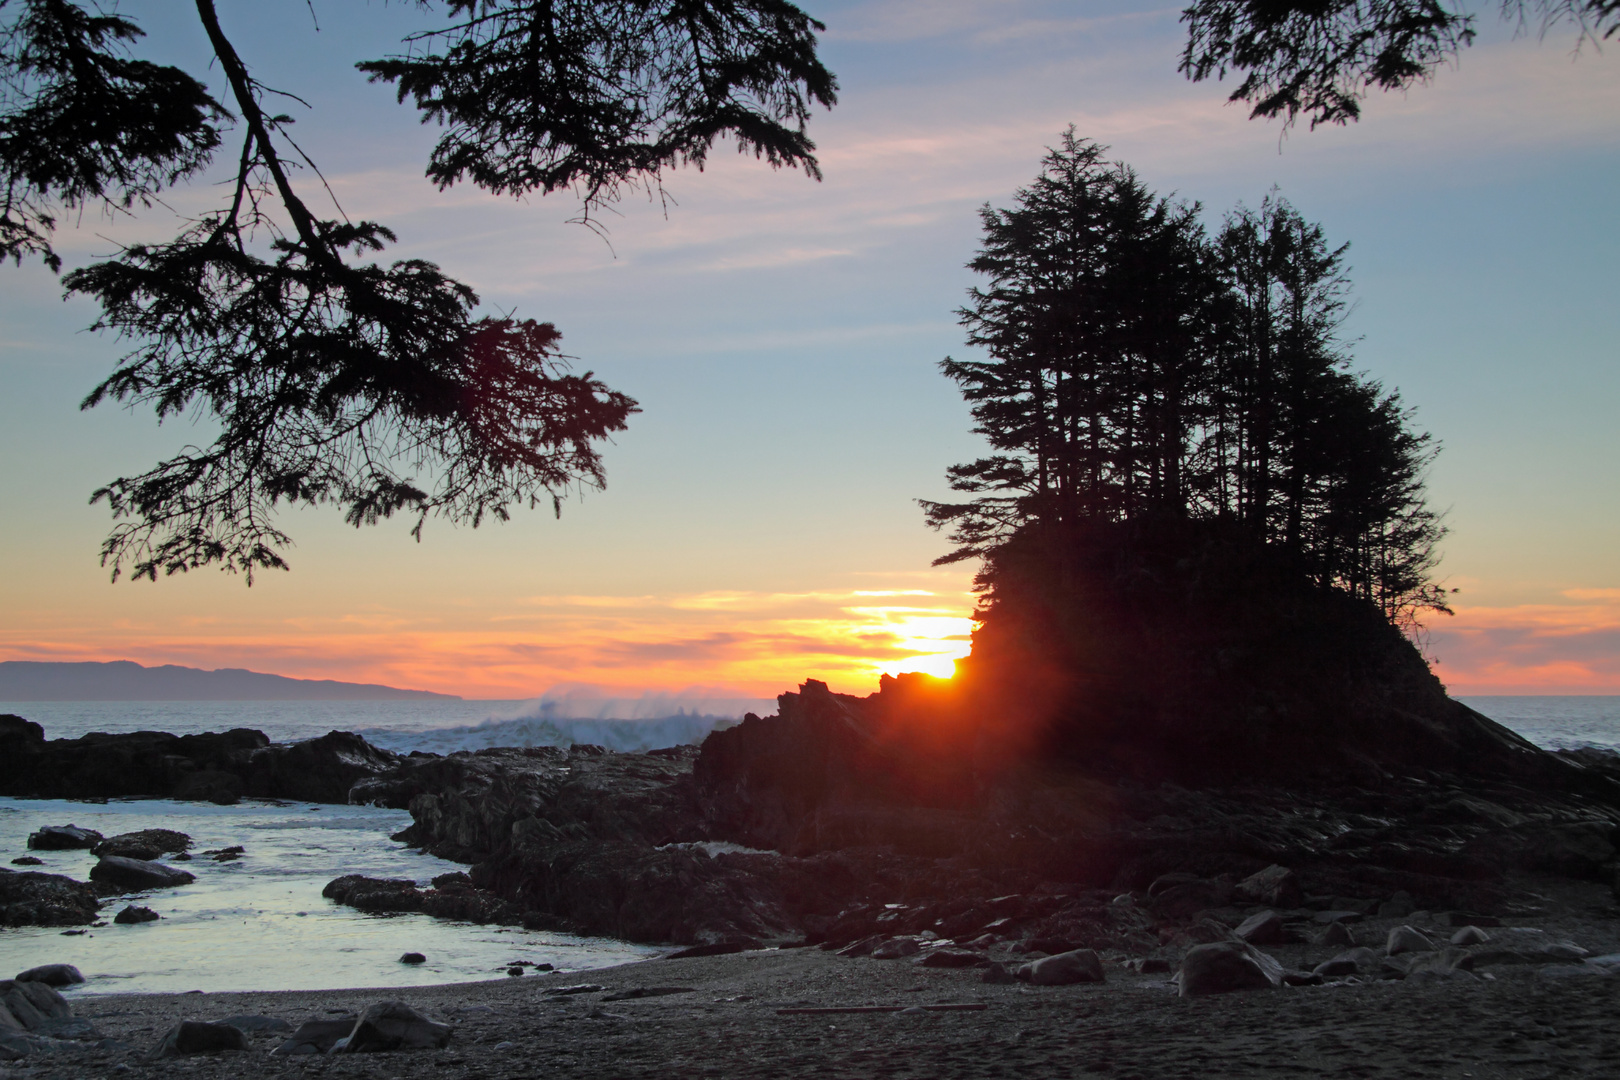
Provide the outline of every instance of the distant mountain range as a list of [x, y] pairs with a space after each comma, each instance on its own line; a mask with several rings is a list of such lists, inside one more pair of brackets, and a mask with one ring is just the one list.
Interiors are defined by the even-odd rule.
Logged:
[[458, 696], [369, 684], [291, 678], [239, 669], [206, 670], [174, 665], [147, 667], [131, 661], [97, 662], [62, 662], [0, 661], [0, 701], [17, 702], [48, 701], [264, 701], [458, 699]]

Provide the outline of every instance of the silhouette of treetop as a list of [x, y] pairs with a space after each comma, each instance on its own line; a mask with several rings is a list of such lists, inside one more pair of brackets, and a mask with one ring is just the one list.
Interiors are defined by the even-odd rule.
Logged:
[[[379, 222], [319, 217], [294, 189], [294, 166], [316, 169], [287, 132], [292, 119], [264, 107], [275, 92], [257, 80], [225, 33], [213, 0], [194, 1], [234, 112], [189, 73], [130, 56], [144, 34], [131, 17], [67, 0], [0, 0], [0, 259], [38, 255], [53, 271], [63, 265], [50, 240], [62, 210], [130, 211], [209, 166], [232, 127], [241, 143], [227, 201], [163, 243], [130, 245], [112, 259], [72, 270], [63, 279], [69, 293], [95, 297], [102, 309], [95, 325], [133, 343], [115, 371], [83, 401], [150, 404], [161, 420], [190, 414], [218, 429], [218, 437], [97, 490], [116, 522], [102, 549], [102, 564], [140, 579], [215, 564], [239, 572], [282, 567], [290, 538], [271, 523], [281, 504], [334, 504], [357, 526], [409, 511], [417, 537], [430, 513], [474, 526], [519, 504], [559, 506], [570, 490], [605, 485], [598, 443], [625, 426], [637, 403], [587, 373], [571, 375], [552, 323], [477, 315], [477, 294], [424, 260], [369, 261], [397, 238]], [[812, 104], [833, 105], [837, 83], [816, 57], [817, 22], [782, 0], [449, 0], [449, 26], [410, 36], [404, 55], [358, 65], [446, 128], [426, 171], [443, 188], [464, 179], [498, 194], [575, 190], [589, 212], [631, 188], [657, 188], [664, 169], [703, 162], [721, 137], [773, 165], [821, 175], [805, 127]]]

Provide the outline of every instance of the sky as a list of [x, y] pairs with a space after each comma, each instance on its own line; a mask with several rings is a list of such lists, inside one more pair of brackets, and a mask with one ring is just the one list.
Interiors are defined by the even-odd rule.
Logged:
[[[418, 544], [402, 520], [355, 531], [328, 508], [284, 513], [292, 571], [245, 580], [208, 569], [153, 582], [110, 582], [96, 555], [110, 519], [87, 498], [102, 482], [143, 469], [209, 429], [107, 406], [81, 413], [77, 403], [122, 354], [119, 341], [83, 331], [95, 313], [37, 264], [0, 270], [0, 659], [136, 660], [401, 685], [484, 698], [526, 698], [559, 688], [768, 697], [815, 677], [846, 693], [870, 693], [882, 671], [944, 670], [969, 647], [972, 566], [931, 567], [948, 545], [925, 527], [915, 500], [945, 496], [944, 469], [981, 452], [965, 406], [936, 367], [944, 356], [968, 357], [954, 313], [969, 287], [981, 205], [1007, 205], [1066, 127], [1105, 144], [1159, 192], [1202, 203], [1211, 226], [1240, 201], [1256, 205], [1274, 186], [1336, 243], [1349, 242], [1356, 303], [1345, 326], [1359, 368], [1399, 390], [1444, 447], [1428, 485], [1450, 528], [1439, 570], [1457, 613], [1430, 619], [1424, 645], [1453, 693], [1620, 693], [1620, 306], [1612, 302], [1620, 276], [1620, 57], [1555, 30], [1542, 41], [1487, 23], [1479, 43], [1425, 87], [1369, 98], [1360, 124], [1309, 130], [1249, 119], [1218, 84], [1190, 84], [1174, 71], [1183, 38], [1175, 7], [994, 0], [842, 0], [802, 5], [826, 24], [821, 56], [841, 81], [839, 105], [810, 121], [825, 180], [775, 170], [718, 146], [706, 168], [667, 176], [668, 206], [631, 196], [606, 218], [606, 239], [572, 222], [579, 206], [566, 195], [512, 201], [462, 186], [440, 193], [421, 174], [436, 132], [352, 69], [425, 24], [415, 4], [221, 0], [222, 24], [263, 82], [298, 93], [295, 131], [348, 214], [387, 223], [401, 238], [391, 257], [426, 257], [478, 289], [486, 310], [555, 322], [576, 367], [637, 398], [644, 410], [606, 450], [607, 490], [472, 531], [431, 520]], [[222, 196], [205, 180], [132, 220], [85, 215], [57, 235], [69, 267], [166, 234]], [[129, 0], [120, 7], [150, 31], [143, 55], [205, 71], [205, 39], [181, 6]]]

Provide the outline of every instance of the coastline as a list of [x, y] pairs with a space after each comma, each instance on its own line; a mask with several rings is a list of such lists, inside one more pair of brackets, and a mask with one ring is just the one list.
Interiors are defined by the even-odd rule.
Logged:
[[[554, 996], [545, 991], [581, 982], [581, 975], [553, 975], [394, 990], [104, 996], [85, 1001], [79, 1012], [128, 1048], [31, 1058], [21, 1075], [59, 1080], [89, 1076], [158, 1077], [247, 1078], [313, 1075], [476, 1077], [869, 1077], [970, 1077], [1102, 1075], [1159, 1080], [1174, 1078], [1276, 1076], [1279, 1071], [1316, 1077], [1559, 1077], [1612, 1075], [1620, 1060], [1620, 1035], [1609, 1021], [1620, 1002], [1620, 977], [1528, 966], [1493, 969], [1496, 977], [1355, 982], [1189, 998], [1174, 997], [1166, 975], [1139, 975], [1110, 962], [1104, 984], [1069, 986], [986, 985], [977, 971], [926, 969], [911, 962], [849, 958], [811, 947], [637, 963], [588, 973], [598, 992]], [[455, 1027], [446, 1048], [337, 1057], [272, 1057], [277, 1036], [256, 1036], [249, 1051], [163, 1059], [145, 1056], [177, 1021], [259, 1013], [291, 1022], [330, 1017], [385, 999], [400, 1000]], [[984, 1005], [979, 1011], [783, 1015], [781, 1009], [859, 1005], [917, 1006], [944, 1003]], [[636, 999], [604, 1000], [626, 991], [676, 985], [688, 992]], [[1590, 899], [1570, 894], [1562, 903], [1565, 922]]]

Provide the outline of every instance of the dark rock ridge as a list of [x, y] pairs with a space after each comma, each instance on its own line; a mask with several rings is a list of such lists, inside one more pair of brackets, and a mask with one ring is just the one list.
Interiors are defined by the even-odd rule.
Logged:
[[60, 798], [173, 798], [232, 803], [246, 796], [344, 803], [357, 781], [389, 773], [399, 765], [400, 755], [372, 746], [353, 733], [333, 732], [315, 739], [273, 745], [263, 733], [249, 729], [181, 736], [165, 733], [89, 734], [77, 739], [45, 740], [40, 725], [10, 714], [0, 716], [0, 795]]
[[[1607, 881], [1616, 873], [1620, 794], [1605, 764], [1541, 752], [1475, 714], [1459, 713], [1460, 738], [1477, 738], [1481, 769], [1468, 775], [1389, 760], [1295, 785], [1260, 779], [1199, 788], [982, 756], [930, 751], [915, 729], [895, 729], [928, 688], [887, 679], [883, 691], [865, 700], [833, 694], [816, 681], [780, 698], [779, 714], [711, 735], [701, 748], [613, 755], [592, 747], [508, 749], [402, 760], [394, 773], [355, 785], [354, 798], [409, 808], [415, 823], [398, 838], [470, 865], [470, 884], [507, 902], [525, 925], [567, 928], [637, 940], [686, 943], [806, 940], [841, 945], [927, 931], [958, 940], [988, 934], [1040, 943], [1043, 953], [1120, 947], [1136, 954], [1165, 942], [1216, 942], [1260, 908], [1284, 909], [1266, 935], [1313, 934], [1380, 908], [1489, 911], [1510, 904], [1524, 875], [1551, 874]], [[429, 891], [394, 885], [400, 910], [423, 910]], [[367, 886], [365, 903], [387, 907], [390, 889]]]

